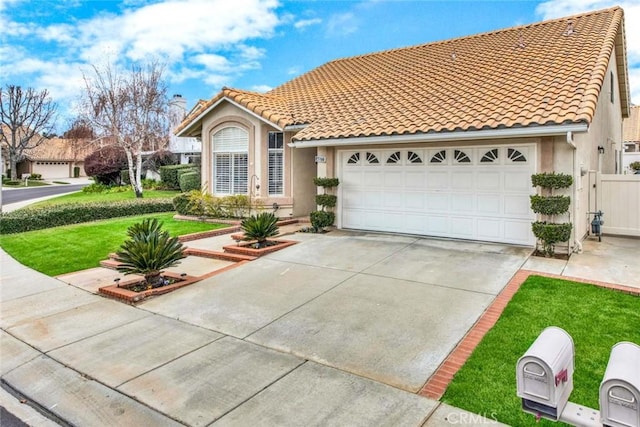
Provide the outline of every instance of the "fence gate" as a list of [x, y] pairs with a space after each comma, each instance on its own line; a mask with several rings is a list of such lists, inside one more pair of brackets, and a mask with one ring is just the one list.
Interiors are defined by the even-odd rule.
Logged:
[[[602, 210], [604, 214], [604, 220], [603, 233], [613, 235], [640, 236], [640, 175], [621, 175], [593, 173], [594, 177], [590, 175], [590, 200], [589, 206], [590, 210]], [[591, 184], [595, 181], [595, 188]]]

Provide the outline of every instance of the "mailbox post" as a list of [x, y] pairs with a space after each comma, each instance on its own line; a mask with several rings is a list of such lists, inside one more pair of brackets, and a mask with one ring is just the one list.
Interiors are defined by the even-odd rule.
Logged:
[[516, 370], [517, 396], [521, 398], [523, 411], [534, 414], [538, 418], [544, 418], [554, 421], [561, 421], [573, 426], [586, 427], [640, 427], [640, 345], [628, 342], [620, 342], [613, 347], [604, 377], [600, 386], [599, 397], [600, 411], [567, 401], [573, 388], [574, 356], [574, 344], [570, 335], [559, 327], [547, 327], [538, 337], [523, 356], [518, 360]]
[[562, 329], [557, 327], [548, 327], [543, 331], [517, 363], [517, 396], [521, 398], [523, 410], [537, 416], [557, 421], [565, 407], [573, 388], [574, 356], [574, 344], [570, 335]]
[[600, 387], [599, 400], [602, 424], [607, 427], [635, 427], [640, 426], [640, 346], [629, 342], [621, 342], [613, 346], [604, 377]]

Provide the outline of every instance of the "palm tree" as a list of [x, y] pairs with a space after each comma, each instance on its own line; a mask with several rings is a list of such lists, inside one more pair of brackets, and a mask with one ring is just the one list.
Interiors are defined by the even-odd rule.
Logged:
[[178, 265], [181, 259], [185, 258], [184, 247], [177, 237], [171, 237], [168, 232], [161, 229], [161, 225], [156, 218], [148, 218], [139, 223], [134, 224], [128, 228], [127, 233], [129, 239], [124, 242], [116, 253], [116, 260], [121, 263], [116, 270], [125, 274], [143, 274], [147, 283], [153, 288], [162, 286], [161, 274], [163, 269]]

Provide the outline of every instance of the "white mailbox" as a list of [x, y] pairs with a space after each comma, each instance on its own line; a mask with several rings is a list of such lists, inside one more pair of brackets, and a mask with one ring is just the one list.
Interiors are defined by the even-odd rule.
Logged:
[[521, 398], [524, 411], [546, 418], [557, 421], [566, 405], [573, 388], [574, 358], [575, 349], [573, 341], [570, 335], [562, 329], [557, 327], [547, 327], [538, 337], [523, 356], [518, 360], [516, 369], [517, 389], [517, 396]]
[[640, 427], [640, 346], [630, 342], [621, 342], [613, 346], [603, 380], [600, 386], [599, 400], [602, 425], [610, 427]]

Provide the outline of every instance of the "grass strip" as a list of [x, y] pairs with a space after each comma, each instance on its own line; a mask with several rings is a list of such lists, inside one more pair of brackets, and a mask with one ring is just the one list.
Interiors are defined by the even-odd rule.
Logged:
[[446, 403], [476, 413], [512, 426], [557, 426], [562, 424], [543, 420], [537, 425], [534, 416], [522, 412], [520, 399], [516, 396], [515, 366], [518, 358], [522, 356], [546, 326], [557, 326], [565, 330], [573, 337], [575, 347], [574, 389], [569, 401], [597, 409], [599, 405], [598, 400], [599, 386], [604, 374], [612, 346], [621, 341], [640, 342], [640, 297], [580, 283], [531, 275], [524, 283], [507, 306], [497, 323], [486, 335], [467, 362], [453, 379], [442, 399]]
[[157, 218], [163, 223], [163, 227], [173, 236], [181, 235], [226, 227], [226, 224], [217, 224], [187, 221], [178, 221], [173, 219], [174, 213], [163, 213], [121, 218], [72, 225], [8, 235], [0, 235], [0, 246], [10, 255], [24, 265], [51, 276], [77, 271], [98, 266], [100, 261], [106, 259], [109, 253], [116, 251], [126, 238], [126, 231], [129, 226], [146, 218]]
[[[81, 191], [63, 195], [29, 205], [28, 208], [36, 208], [46, 206], [51, 206], [60, 204], [94, 202], [105, 202], [127, 200], [132, 200], [136, 198], [135, 193], [132, 191], [108, 193], [85, 193]], [[172, 198], [181, 193], [177, 191], [143, 190], [143, 198], [147, 199]]]

